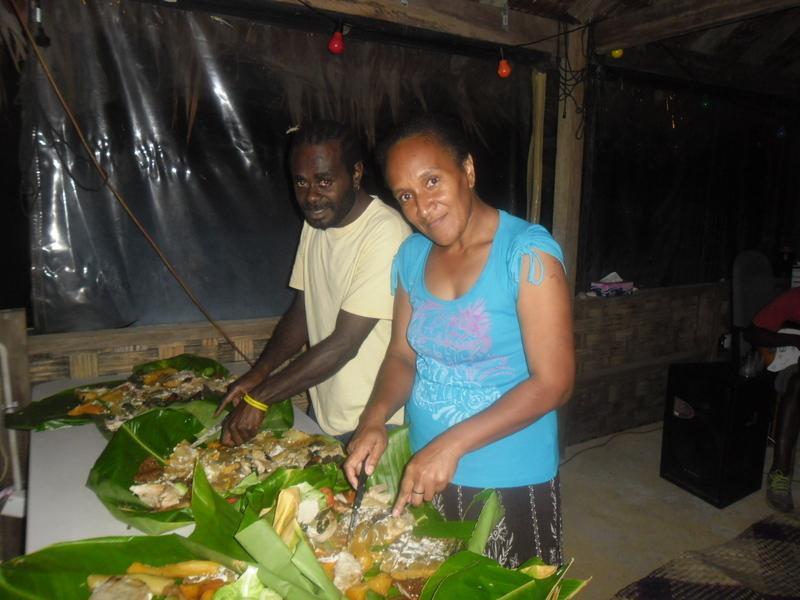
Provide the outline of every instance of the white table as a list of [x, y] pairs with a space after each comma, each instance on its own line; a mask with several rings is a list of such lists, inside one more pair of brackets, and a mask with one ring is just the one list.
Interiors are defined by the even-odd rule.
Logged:
[[[27, 517], [25, 551], [29, 553], [54, 543], [95, 537], [125, 535], [143, 535], [139, 532], [114, 518], [85, 484], [91, 468], [108, 443], [94, 424], [44, 431], [31, 434], [27, 499]], [[103, 380], [102, 378], [89, 381], [63, 380], [36, 385], [31, 396], [36, 401], [65, 389]], [[305, 414], [294, 407], [294, 428], [310, 433], [321, 433], [319, 426]], [[187, 526], [173, 531], [182, 535], [190, 534], [194, 526]]]

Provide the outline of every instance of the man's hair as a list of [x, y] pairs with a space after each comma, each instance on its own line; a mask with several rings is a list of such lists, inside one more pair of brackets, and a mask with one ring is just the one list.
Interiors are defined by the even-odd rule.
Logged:
[[356, 163], [364, 161], [360, 143], [355, 131], [350, 127], [339, 122], [328, 120], [317, 120], [302, 125], [293, 135], [290, 143], [289, 154], [290, 159], [299, 147], [307, 145], [316, 145], [336, 141], [340, 143], [341, 156], [343, 163], [350, 174], [354, 173]]
[[378, 150], [378, 160], [385, 175], [387, 156], [392, 147], [404, 139], [414, 136], [430, 137], [445, 147], [459, 166], [464, 162], [470, 153], [468, 142], [462, 128], [455, 119], [442, 115], [424, 114], [416, 116], [399, 126], [383, 141]]

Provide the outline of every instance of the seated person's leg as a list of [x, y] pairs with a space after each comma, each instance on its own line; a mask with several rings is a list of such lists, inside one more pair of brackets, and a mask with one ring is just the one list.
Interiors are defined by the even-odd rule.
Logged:
[[781, 373], [776, 380], [776, 386], [779, 392], [779, 400], [776, 419], [774, 456], [772, 467], [767, 477], [767, 499], [770, 505], [775, 509], [787, 512], [793, 510], [793, 503], [791, 493], [791, 481], [793, 470], [793, 462], [795, 447], [800, 427], [800, 372], [797, 365]]

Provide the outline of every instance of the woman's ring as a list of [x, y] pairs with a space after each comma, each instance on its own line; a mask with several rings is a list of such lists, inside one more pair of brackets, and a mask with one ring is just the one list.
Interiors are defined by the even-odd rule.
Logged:
[[412, 493], [415, 494], [423, 495], [424, 493], [424, 491], [422, 491], [412, 490]]

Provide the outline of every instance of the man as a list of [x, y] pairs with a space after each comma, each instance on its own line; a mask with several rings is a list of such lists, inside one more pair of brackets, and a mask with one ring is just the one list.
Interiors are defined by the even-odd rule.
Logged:
[[[778, 511], [789, 512], [793, 510], [791, 490], [794, 449], [800, 427], [800, 367], [795, 362], [778, 373], [775, 384], [779, 397], [775, 425], [775, 442], [773, 464], [767, 475], [767, 502]], [[793, 288], [777, 297], [758, 313], [745, 333], [746, 339], [755, 346], [770, 348], [793, 346], [800, 349], [800, 334], [780, 333], [779, 330], [785, 327], [800, 327], [800, 288]]]
[[[231, 402], [236, 406], [223, 425], [222, 444], [237, 445], [255, 436], [263, 422], [265, 406], [309, 389], [313, 415], [323, 430], [345, 442], [354, 429], [370, 394], [390, 338], [393, 302], [390, 280], [392, 257], [411, 230], [398, 212], [360, 189], [364, 168], [357, 137], [351, 129], [333, 121], [317, 121], [301, 128], [294, 136], [288, 156], [295, 196], [305, 218], [289, 286], [298, 290], [289, 310], [284, 314], [254, 367], [231, 385], [217, 412]], [[307, 343], [309, 348], [276, 373], [278, 368], [294, 356]], [[391, 417], [389, 424], [402, 424], [401, 412]]]

